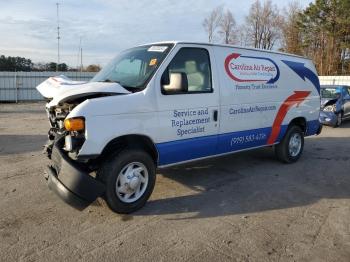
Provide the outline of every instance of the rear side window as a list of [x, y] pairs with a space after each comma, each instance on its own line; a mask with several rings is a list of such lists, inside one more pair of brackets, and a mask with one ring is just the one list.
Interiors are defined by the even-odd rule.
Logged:
[[[168, 79], [167, 84], [169, 85], [163, 85], [162, 92], [164, 94], [170, 94], [189, 93], [187, 94], [196, 93], [201, 93], [212, 92], [212, 82], [210, 61], [209, 54], [207, 50], [202, 48], [181, 48], [170, 63], [162, 78]], [[181, 79], [179, 83], [172, 90], [172, 86], [174, 86], [174, 81], [180, 78]], [[178, 86], [182, 84], [182, 87]]]

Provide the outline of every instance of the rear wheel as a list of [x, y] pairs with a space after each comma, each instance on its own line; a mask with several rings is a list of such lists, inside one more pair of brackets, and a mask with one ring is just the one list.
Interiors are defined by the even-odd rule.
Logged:
[[291, 126], [287, 131], [284, 137], [280, 143], [276, 145], [275, 146], [275, 153], [277, 158], [281, 161], [285, 163], [292, 163], [297, 161], [300, 157], [302, 153], [304, 145], [304, 136], [303, 132], [299, 126]]
[[126, 149], [113, 155], [108, 159], [105, 162], [98, 171], [97, 174], [98, 178], [104, 182], [106, 186], [106, 191], [104, 197], [104, 199], [109, 207], [114, 211], [118, 213], [131, 213], [143, 207], [152, 193], [155, 183], [156, 176], [155, 171], [155, 165], [153, 160], [147, 153], [142, 150], [136, 149]]

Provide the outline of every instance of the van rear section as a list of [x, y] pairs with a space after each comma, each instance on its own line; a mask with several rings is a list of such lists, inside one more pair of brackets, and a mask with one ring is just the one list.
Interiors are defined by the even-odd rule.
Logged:
[[38, 90], [48, 99], [47, 110], [50, 123], [49, 141], [46, 147], [47, 154], [51, 161], [47, 173], [49, 187], [67, 203], [79, 209], [83, 209], [99, 197], [114, 211], [120, 213], [130, 213], [142, 207], [152, 193], [156, 179], [156, 168], [160, 168], [261, 147], [272, 147], [278, 159], [286, 163], [293, 163], [301, 157], [304, 145], [304, 137], [317, 134], [322, 130], [319, 122], [320, 100], [320, 85], [314, 65], [306, 58], [275, 52], [224, 45], [183, 42], [161, 42], [131, 48], [120, 53], [89, 82], [74, 82], [63, 76], [52, 78], [38, 86]]
[[220, 87], [220, 113], [221, 117], [219, 137], [219, 151], [226, 152], [239, 150], [261, 146], [277, 144], [282, 140], [288, 129], [293, 123], [297, 123], [303, 132], [304, 136], [314, 135], [320, 132], [320, 125], [318, 120], [320, 104], [320, 87], [318, 77], [314, 66], [310, 60], [304, 58], [271, 52], [225, 47], [214, 47], [216, 56], [222, 67], [219, 71]]

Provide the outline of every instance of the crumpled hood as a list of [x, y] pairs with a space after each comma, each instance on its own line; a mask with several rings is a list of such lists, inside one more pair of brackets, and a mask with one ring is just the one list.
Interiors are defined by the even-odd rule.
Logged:
[[48, 107], [56, 106], [60, 103], [70, 100], [85, 97], [83, 96], [100, 95], [123, 94], [127, 94], [132, 93], [124, 89], [119, 83], [97, 82], [91, 82], [73, 81], [68, 78], [64, 76], [59, 76], [55, 77], [50, 77], [35, 88], [46, 98], [52, 99], [48, 105]]

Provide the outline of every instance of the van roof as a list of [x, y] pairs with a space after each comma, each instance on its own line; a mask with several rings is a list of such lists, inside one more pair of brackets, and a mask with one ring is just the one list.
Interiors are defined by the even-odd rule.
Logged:
[[250, 47], [245, 47], [233, 45], [225, 44], [220, 44], [201, 42], [181, 41], [159, 41], [161, 42], [156, 42], [145, 44], [142, 45], [147, 45], [166, 44], [193, 44], [198, 45], [213, 46], [226, 47], [230, 47], [245, 50], [250, 50], [262, 52], [277, 54], [284, 55], [301, 58], [311, 60], [310, 58], [303, 56], [287, 53], [276, 51], [271, 50], [261, 49]]

